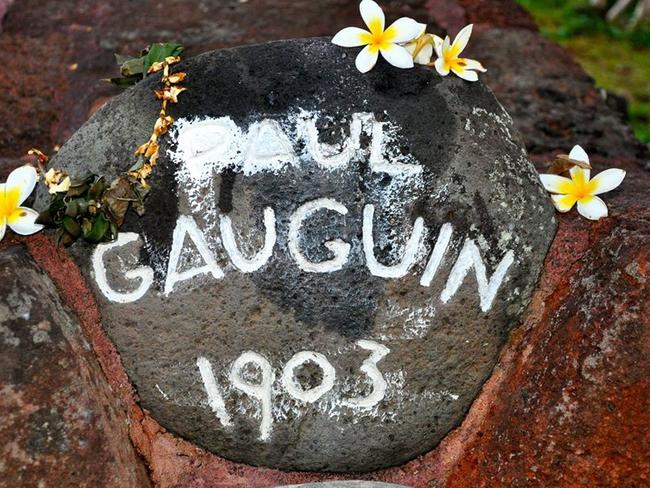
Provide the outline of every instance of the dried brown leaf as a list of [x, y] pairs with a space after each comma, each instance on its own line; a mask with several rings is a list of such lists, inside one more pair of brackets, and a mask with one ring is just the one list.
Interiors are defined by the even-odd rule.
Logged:
[[150, 145], [150, 141], [149, 141], [138, 147], [135, 153], [136, 157], [138, 155], [145, 154], [148, 149], [149, 145]]
[[163, 69], [168, 65], [164, 62], [164, 61], [162, 62], [156, 62], [151, 65], [148, 70], [147, 73], [151, 74], [159, 71]]
[[176, 84], [182, 82], [186, 79], [187, 74], [184, 72], [179, 72], [169, 75], [165, 81], [169, 82], [171, 84]]
[[547, 163], [548, 168], [547, 172], [551, 174], [555, 174], [559, 175], [563, 174], [568, 173], [573, 166], [577, 166], [586, 169], [591, 169], [591, 165], [586, 162], [573, 159], [568, 156], [563, 154], [558, 154], [553, 161]]

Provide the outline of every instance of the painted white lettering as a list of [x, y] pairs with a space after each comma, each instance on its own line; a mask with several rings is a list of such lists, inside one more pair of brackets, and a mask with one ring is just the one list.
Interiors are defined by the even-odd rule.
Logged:
[[[167, 295], [172, 292], [175, 284], [179, 282], [187, 280], [201, 274], [210, 273], [216, 279], [221, 279], [224, 275], [208, 246], [203, 234], [192, 217], [188, 216], [180, 216], [174, 229], [172, 247], [170, 255], [164, 292]], [[204, 261], [205, 265], [187, 270], [179, 273], [177, 269], [186, 235], [190, 237]]]
[[108, 283], [106, 271], [104, 264], [104, 257], [105, 253], [115, 248], [124, 246], [139, 239], [139, 234], [123, 232], [118, 234], [117, 238], [114, 242], [103, 244], [99, 244], [96, 248], [92, 256], [92, 262], [95, 279], [100, 290], [109, 301], [120, 303], [129, 303], [137, 301], [144, 296], [149, 289], [153, 282], [154, 273], [150, 267], [143, 266], [127, 271], [124, 276], [130, 280], [140, 279], [140, 284], [136, 289], [130, 292], [119, 292], [113, 289]]
[[353, 157], [356, 148], [352, 137], [347, 138], [340, 146], [327, 144], [318, 142], [319, 137], [315, 118], [301, 120], [307, 141], [307, 148], [311, 156], [321, 168], [330, 170], [341, 169], [347, 166]]
[[350, 135], [342, 143], [333, 145], [319, 142], [319, 135], [316, 122], [316, 116], [310, 116], [307, 112], [303, 112], [302, 117], [299, 121], [299, 130], [306, 142], [306, 146], [310, 155], [322, 169], [331, 170], [343, 169], [352, 161], [356, 158], [360, 149], [360, 137], [365, 125], [370, 125], [374, 118], [373, 114], [367, 113], [356, 113], [352, 115], [352, 120], [350, 126]]
[[248, 134], [248, 138], [243, 170], [244, 174], [249, 175], [257, 173], [262, 169], [277, 171], [281, 170], [287, 165], [294, 165], [298, 162], [291, 143], [286, 135], [277, 121], [269, 119], [251, 125]]
[[369, 204], [364, 207], [363, 214], [363, 245], [367, 266], [372, 275], [388, 278], [400, 278], [406, 275], [408, 271], [415, 262], [417, 252], [424, 230], [424, 220], [420, 216], [416, 219], [411, 236], [406, 244], [403, 257], [399, 263], [391, 266], [386, 266], [379, 263], [375, 257], [374, 248], [373, 226], [374, 212], [374, 206]]
[[441, 228], [435, 245], [420, 281], [420, 285], [426, 287], [430, 286], [433, 278], [437, 272], [447, 250], [450, 242], [453, 231], [452, 225], [449, 223], [445, 223]]
[[[248, 351], [239, 356], [233, 364], [230, 373], [230, 382], [237, 388], [251, 397], [260, 401], [261, 409], [260, 440], [265, 441], [269, 439], [272, 428], [271, 402], [272, 386], [274, 379], [272, 368], [268, 360], [261, 355], [252, 351]], [[261, 379], [260, 383], [252, 383], [243, 378], [242, 373], [243, 369], [250, 364], [255, 365], [261, 371]]]
[[383, 359], [390, 351], [387, 347], [373, 341], [367, 340], [359, 340], [357, 343], [361, 348], [372, 351], [370, 357], [364, 360], [360, 369], [371, 379], [373, 387], [372, 393], [365, 397], [357, 397], [345, 400], [341, 403], [350, 407], [365, 408], [370, 408], [377, 404], [384, 398], [387, 387], [387, 383], [382, 374], [377, 367], [377, 363]]
[[[285, 365], [282, 378], [286, 389], [290, 395], [299, 400], [310, 403], [316, 402], [322, 396], [332, 389], [335, 379], [335, 370], [324, 355], [310, 351], [301, 351], [293, 356]], [[313, 362], [321, 368], [323, 375], [320, 385], [304, 390], [301, 385], [297, 382], [294, 375], [295, 369], [309, 362]]]
[[236, 268], [245, 273], [250, 273], [256, 271], [266, 264], [271, 257], [277, 238], [275, 213], [272, 208], [268, 207], [264, 209], [264, 219], [265, 233], [264, 246], [254, 257], [249, 259], [243, 256], [236, 243], [231, 220], [227, 215], [220, 215], [220, 230], [223, 245], [231, 260]]
[[183, 119], [177, 123], [177, 140], [176, 159], [182, 161], [187, 168], [190, 176], [195, 179], [203, 180], [211, 175], [214, 168], [219, 172], [233, 164], [233, 160], [237, 156], [240, 142], [243, 136], [241, 131], [229, 116], [220, 118], [189, 122]]
[[233, 423], [226, 409], [224, 401], [218, 385], [216, 382], [211, 364], [205, 357], [199, 357], [196, 362], [202, 379], [205, 390], [208, 396], [208, 404], [223, 426], [229, 426]]
[[308, 202], [299, 207], [292, 215], [290, 219], [288, 238], [288, 244], [289, 250], [300, 269], [306, 272], [319, 273], [326, 273], [341, 270], [347, 261], [351, 245], [339, 239], [332, 241], [325, 242], [324, 246], [330, 250], [334, 255], [333, 259], [317, 263], [307, 260], [299, 247], [300, 243], [301, 230], [304, 220], [317, 211], [323, 209], [334, 211], [342, 215], [347, 215], [348, 211], [344, 205], [334, 199], [323, 198]]
[[384, 155], [385, 146], [384, 145], [384, 123], [373, 121], [372, 130], [372, 138], [370, 160], [370, 167], [373, 172], [381, 172], [386, 173], [392, 176], [405, 177], [417, 175], [422, 172], [422, 165], [408, 164], [396, 162], [389, 162], [385, 160]]
[[445, 304], [452, 298], [459, 288], [467, 275], [470, 269], [474, 268], [477, 281], [480, 300], [481, 311], [486, 312], [490, 309], [498, 290], [504, 279], [509, 268], [514, 261], [514, 253], [511, 249], [507, 252], [498, 265], [491, 278], [488, 281], [485, 265], [481, 257], [480, 252], [474, 240], [470, 239], [466, 239], [463, 247], [454, 266], [451, 271], [445, 287], [441, 294], [440, 298]]

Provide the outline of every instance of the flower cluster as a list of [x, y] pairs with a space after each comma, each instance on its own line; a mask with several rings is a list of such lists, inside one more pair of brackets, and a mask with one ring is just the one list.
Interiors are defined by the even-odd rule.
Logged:
[[[353, 27], [347, 27], [338, 32], [331, 41], [335, 44], [344, 47], [364, 47], [357, 56], [355, 64], [358, 70], [363, 73], [370, 71], [376, 64], [379, 54], [390, 64], [399, 68], [413, 68], [416, 63], [434, 68], [442, 76], [446, 76], [451, 72], [468, 81], [476, 81], [478, 77], [477, 71], [486, 72], [485, 68], [478, 61], [460, 57], [470, 38], [473, 25], [468, 25], [459, 32], [452, 43], [448, 35], [443, 39], [438, 36], [426, 32], [426, 24], [419, 23], [413, 19], [405, 17], [399, 19], [385, 29], [385, 14], [374, 0], [362, 0], [360, 7], [361, 16], [369, 30]], [[434, 53], [438, 58], [432, 63]]]

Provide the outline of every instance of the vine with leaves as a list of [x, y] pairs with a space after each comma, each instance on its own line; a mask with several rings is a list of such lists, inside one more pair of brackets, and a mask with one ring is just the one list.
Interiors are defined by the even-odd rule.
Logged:
[[150, 189], [148, 181], [159, 159], [160, 141], [174, 122], [174, 118], [167, 113], [169, 103], [177, 103], [179, 94], [188, 89], [180, 85], [188, 77], [185, 72], [172, 72], [173, 66], [180, 62], [183, 48], [180, 44], [168, 43], [158, 43], [150, 46], [137, 57], [129, 58], [116, 56], [123, 77], [107, 80], [119, 87], [128, 87], [149, 75], [162, 71], [161, 89], [156, 89], [154, 93], [161, 102], [161, 108], [149, 140], [135, 150], [135, 162], [126, 172], [109, 182], [104, 176], [94, 174], [80, 175], [70, 175], [64, 171], [56, 169], [45, 170], [49, 158], [36, 148], [28, 152], [37, 158], [38, 166], [51, 195], [48, 208], [41, 212], [36, 222], [56, 230], [54, 235], [57, 245], [69, 246], [80, 238], [91, 243], [112, 241], [116, 238], [130, 207], [140, 216], [145, 212], [144, 201]]

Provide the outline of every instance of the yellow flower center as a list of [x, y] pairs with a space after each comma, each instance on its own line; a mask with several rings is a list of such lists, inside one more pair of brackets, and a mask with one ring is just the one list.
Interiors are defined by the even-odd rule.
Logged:
[[569, 193], [571, 194], [579, 200], [592, 195], [595, 190], [595, 182], [588, 180], [587, 179], [582, 171], [577, 171], [572, 177], [573, 187]]
[[383, 31], [380, 19], [371, 20], [369, 27], [371, 31], [362, 35], [362, 43], [369, 45], [372, 50], [387, 49], [392, 40], [396, 37], [397, 34], [393, 28], [391, 27]]
[[0, 219], [9, 219], [15, 214], [17, 209], [20, 196], [20, 189], [16, 187], [11, 188], [5, 188], [4, 192], [0, 191]]
[[460, 68], [462, 69], [465, 68], [466, 64], [465, 60], [461, 58], [458, 58], [458, 50], [454, 45], [444, 50], [443, 55], [443, 59], [445, 64], [449, 69]]

